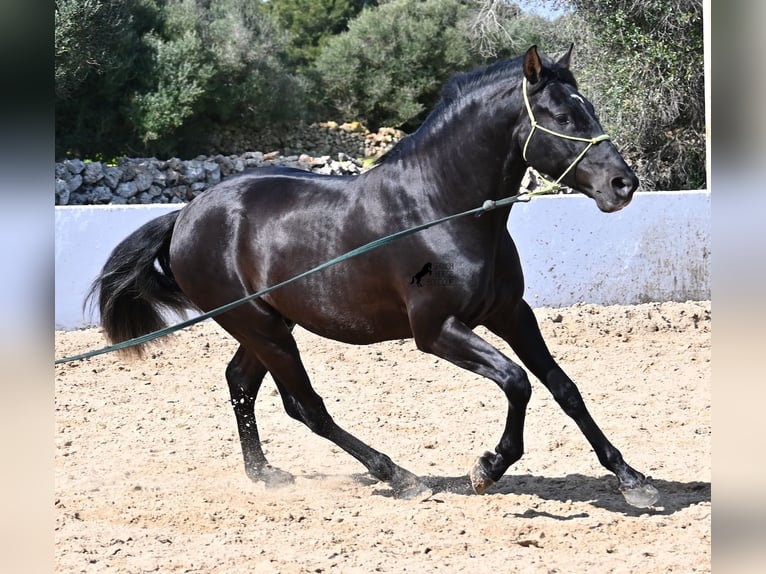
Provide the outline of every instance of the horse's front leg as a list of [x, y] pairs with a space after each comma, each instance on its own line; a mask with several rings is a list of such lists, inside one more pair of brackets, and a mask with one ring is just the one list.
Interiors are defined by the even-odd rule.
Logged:
[[415, 339], [419, 348], [451, 362], [470, 371], [488, 378], [498, 384], [508, 398], [508, 407], [505, 428], [494, 453], [486, 452], [477, 459], [469, 474], [473, 490], [481, 495], [493, 484], [500, 479], [507, 469], [523, 455], [523, 431], [526, 409], [531, 393], [531, 386], [524, 370], [454, 317], [450, 317], [444, 323], [425, 332], [415, 331]]
[[619, 487], [627, 502], [635, 507], [648, 507], [654, 505], [659, 498], [659, 493], [643, 474], [629, 466], [624, 460], [619, 450], [611, 444], [590, 415], [575, 384], [564, 372], [551, 355], [540, 332], [539, 326], [533, 312], [527, 303], [522, 300], [510, 316], [498, 314], [493, 320], [485, 323], [489, 329], [507, 341], [526, 367], [548, 388], [559, 405], [576, 423], [592, 446], [601, 464], [616, 475], [619, 481]]

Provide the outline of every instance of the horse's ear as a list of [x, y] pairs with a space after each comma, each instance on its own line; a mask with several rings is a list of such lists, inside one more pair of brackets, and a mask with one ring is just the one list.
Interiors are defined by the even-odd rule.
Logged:
[[569, 69], [571, 61], [571, 57], [574, 45], [575, 44], [571, 43], [569, 48], [565, 54], [558, 59], [557, 65], [565, 69]]
[[542, 69], [542, 65], [536, 45], [532, 45], [527, 51], [524, 56], [523, 68], [525, 77], [530, 84], [536, 84], [540, 78]]

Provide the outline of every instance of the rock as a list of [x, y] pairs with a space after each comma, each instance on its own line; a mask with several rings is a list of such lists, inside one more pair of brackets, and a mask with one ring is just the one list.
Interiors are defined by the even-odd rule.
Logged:
[[165, 181], [166, 186], [173, 186], [177, 184], [181, 178], [181, 174], [173, 168], [168, 168], [164, 175]]
[[67, 185], [67, 182], [62, 179], [55, 179], [55, 205], [68, 205], [70, 196], [70, 192]]
[[221, 171], [222, 177], [226, 177], [234, 172], [234, 162], [230, 159], [226, 157], [221, 156], [221, 159], [217, 161]]
[[190, 184], [205, 180], [205, 169], [202, 163], [196, 160], [191, 161], [186, 163], [183, 170], [181, 172], [180, 183], [185, 184]]
[[183, 168], [183, 161], [178, 158], [174, 157], [167, 160], [167, 166], [172, 169], [176, 171], [181, 171]]
[[136, 176], [137, 172], [137, 168], [135, 164], [130, 163], [125, 160], [125, 158], [122, 158], [119, 167], [121, 173], [120, 176], [120, 181], [125, 182], [133, 180]]
[[152, 185], [147, 191], [150, 197], [155, 198], [161, 196], [163, 192], [163, 188], [161, 186], [157, 185]]
[[105, 186], [95, 186], [88, 195], [88, 202], [95, 204], [107, 204], [113, 201], [114, 195], [111, 189]]
[[71, 160], [66, 160], [65, 163], [69, 171], [74, 175], [82, 173], [85, 166], [81, 160], [77, 159], [73, 159]]
[[264, 154], [261, 152], [245, 152], [242, 157], [245, 159], [254, 159], [260, 162], [264, 160]]
[[[373, 134], [358, 122], [350, 122], [339, 125], [336, 121], [302, 126], [285, 133], [262, 132], [252, 137], [235, 132], [218, 134], [219, 148], [227, 149], [230, 155], [198, 156], [188, 162], [175, 157], [164, 160], [153, 158], [119, 158], [117, 167], [108, 166], [100, 162], [84, 162], [78, 159], [69, 159], [55, 163], [55, 205], [73, 205], [113, 203], [121, 204], [186, 202], [235, 173], [265, 165], [288, 166], [320, 173], [340, 175], [355, 175], [363, 168], [355, 157], [378, 157], [391, 148], [404, 134], [392, 128], [382, 128]], [[263, 148], [273, 150], [267, 153], [251, 151], [254, 147], [253, 141], [261, 141]], [[230, 154], [236, 148], [241, 148], [240, 155]]]
[[134, 181], [128, 181], [119, 184], [115, 191], [118, 196], [126, 199], [130, 198], [134, 196], [138, 193], [138, 189]]
[[70, 193], [78, 190], [82, 186], [83, 179], [81, 175], [77, 174], [72, 177], [66, 183], [68, 189]]
[[171, 188], [171, 199], [178, 199], [187, 200], [189, 192], [189, 187], [186, 185], [179, 185]]
[[70, 172], [65, 163], [61, 162], [62, 163], [56, 163], [54, 171], [55, 178], [64, 180], [68, 179]]
[[354, 122], [349, 122], [341, 124], [340, 128], [347, 132], [352, 132], [363, 133], [367, 131], [365, 127], [358, 121], [352, 121]]
[[208, 185], [203, 182], [198, 182], [191, 184], [189, 195], [191, 196], [190, 199], [196, 197], [201, 193], [207, 189]]
[[133, 181], [135, 184], [138, 192], [143, 192], [149, 189], [153, 183], [154, 177], [148, 170], [142, 170], [137, 172]]
[[109, 167], [104, 170], [103, 180], [106, 185], [112, 189], [116, 189], [121, 177], [121, 170], [116, 167]]
[[208, 185], [214, 185], [220, 182], [222, 178], [221, 174], [221, 170], [218, 164], [214, 162], [209, 161], [202, 163], [206, 173], [205, 180]]
[[101, 162], [89, 162], [85, 164], [82, 174], [84, 183], [90, 185], [94, 184], [103, 179], [104, 175], [103, 166]]
[[[159, 187], [165, 187], [167, 181], [167, 177], [166, 172], [158, 168], [152, 172], [152, 185]], [[172, 171], [173, 170], [167, 170]]]
[[74, 192], [70, 194], [69, 199], [67, 205], [74, 206], [84, 205], [90, 203], [88, 195], [84, 193], [80, 192]]

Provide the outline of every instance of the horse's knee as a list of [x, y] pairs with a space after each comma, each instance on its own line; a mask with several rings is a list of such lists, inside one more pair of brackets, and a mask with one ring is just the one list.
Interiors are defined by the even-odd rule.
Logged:
[[520, 403], [524, 405], [528, 403], [531, 396], [532, 388], [527, 373], [519, 366], [511, 363], [505, 371], [503, 379], [498, 383], [508, 399], [513, 403]]
[[549, 377], [548, 387], [554, 399], [563, 411], [571, 417], [576, 417], [587, 409], [586, 408], [582, 396], [576, 386], [563, 372], [559, 372], [556, 376]]

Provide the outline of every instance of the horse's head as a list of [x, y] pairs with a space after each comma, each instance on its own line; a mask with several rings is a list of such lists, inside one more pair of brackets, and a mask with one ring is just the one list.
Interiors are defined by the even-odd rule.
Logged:
[[543, 62], [535, 45], [526, 52], [523, 61], [524, 114], [528, 121], [521, 121], [516, 134], [526, 162], [540, 172], [554, 178], [594, 199], [603, 212], [613, 212], [625, 207], [630, 201], [639, 183], [637, 178], [613, 144], [604, 133], [595, 114], [593, 106], [577, 90], [577, 85], [569, 69], [572, 47], [555, 63]]

